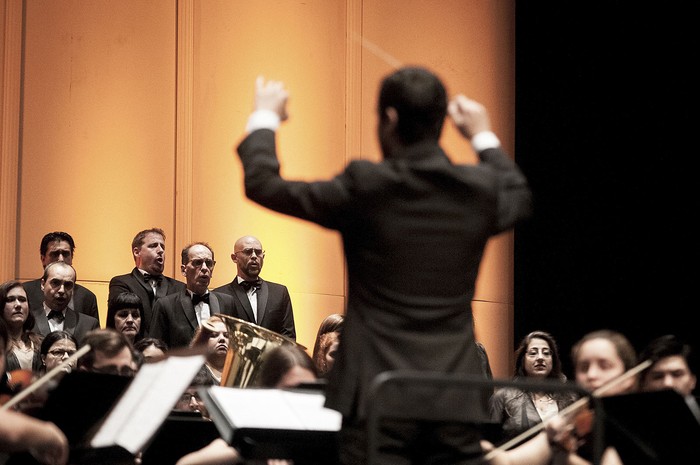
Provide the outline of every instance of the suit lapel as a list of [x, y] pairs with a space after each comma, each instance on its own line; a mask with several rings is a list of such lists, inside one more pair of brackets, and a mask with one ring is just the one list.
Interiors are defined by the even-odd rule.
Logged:
[[64, 331], [68, 332], [75, 336], [75, 332], [77, 325], [77, 316], [75, 312], [68, 307], [65, 312], [65, 318], [63, 324]]
[[152, 287], [149, 285], [151, 284], [146, 283], [143, 277], [143, 274], [136, 268], [135, 267], [132, 271], [132, 275], [134, 278], [141, 286], [147, 293], [150, 296], [152, 301], [153, 293]]
[[247, 295], [240, 285], [239, 286], [237, 282], [237, 278], [235, 278], [231, 285], [234, 291], [234, 295], [238, 300], [244, 310], [247, 321], [255, 323], [256, 321], [250, 302]]
[[180, 306], [185, 316], [191, 327], [196, 329], [198, 327], [198, 323], [195, 310], [188, 292], [185, 290], [180, 295]]
[[257, 300], [257, 321], [260, 325], [264, 318], [266, 312], [266, 308], [269, 295], [269, 287], [265, 281], [261, 281], [261, 288], [256, 292]]
[[45, 336], [46, 335], [51, 332], [51, 330], [42, 304], [39, 311], [34, 312], [35, 320], [35, 324], [36, 332]]
[[210, 313], [212, 315], [216, 314], [221, 313], [220, 303], [217, 297], [214, 293], [210, 291], [209, 293], [210, 297], [209, 301]]

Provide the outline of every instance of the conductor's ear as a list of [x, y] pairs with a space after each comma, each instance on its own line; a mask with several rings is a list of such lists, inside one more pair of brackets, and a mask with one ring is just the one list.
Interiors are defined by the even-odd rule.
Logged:
[[385, 112], [386, 122], [389, 126], [394, 127], [397, 125], [399, 119], [397, 110], [393, 107], [386, 107]]

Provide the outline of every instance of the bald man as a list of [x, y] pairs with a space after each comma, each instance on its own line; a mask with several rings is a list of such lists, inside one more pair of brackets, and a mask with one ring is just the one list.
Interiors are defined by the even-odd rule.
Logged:
[[264, 263], [265, 253], [261, 243], [256, 237], [248, 235], [240, 238], [235, 242], [231, 258], [237, 268], [237, 276], [228, 284], [218, 287], [214, 291], [231, 295], [237, 300], [236, 305], [245, 315], [245, 320], [251, 322], [289, 338], [296, 340], [296, 333], [291, 299], [287, 287], [281, 284], [263, 280], [260, 275]]

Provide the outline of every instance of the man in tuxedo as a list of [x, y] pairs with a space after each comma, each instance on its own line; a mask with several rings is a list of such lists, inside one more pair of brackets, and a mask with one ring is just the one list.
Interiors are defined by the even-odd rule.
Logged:
[[[353, 160], [342, 173], [327, 181], [308, 182], [288, 181], [281, 177], [274, 132], [287, 117], [287, 92], [282, 83], [257, 78], [254, 112], [249, 117], [246, 135], [237, 148], [243, 167], [246, 196], [272, 210], [307, 220], [341, 233], [348, 270], [348, 292], [343, 333], [334, 367], [328, 377], [326, 405], [344, 415], [339, 442], [341, 464], [366, 463], [370, 387], [378, 374], [404, 368], [421, 371], [484, 376], [473, 331], [471, 303], [483, 250], [491, 237], [505, 231], [531, 214], [531, 193], [526, 180], [512, 159], [503, 151], [482, 105], [459, 94], [448, 103], [446, 90], [438, 77], [424, 68], [406, 67], [389, 74], [381, 83], [378, 102], [378, 136], [384, 159], [377, 163], [366, 160]], [[462, 392], [464, 403], [443, 403], [445, 390], [430, 391], [431, 396], [419, 396], [410, 384], [397, 388], [387, 405], [405, 418], [382, 423], [373, 451], [381, 451], [379, 463], [449, 463], [463, 465], [481, 463], [480, 431], [467, 423], [487, 418], [479, 393]], [[454, 164], [438, 144], [447, 112], [479, 157], [479, 164]], [[432, 419], [436, 415], [452, 421], [421, 421], [416, 416], [419, 409]]]
[[137, 233], [132, 242], [132, 252], [136, 267], [128, 274], [116, 276], [110, 280], [109, 287], [108, 301], [112, 302], [115, 297], [123, 292], [132, 292], [139, 296], [143, 304], [143, 311], [141, 322], [140, 336], [149, 336], [153, 304], [157, 299], [167, 295], [183, 291], [185, 287], [184, 283], [163, 275], [165, 258], [165, 234], [163, 230], [158, 228], [151, 228]]
[[159, 299], [155, 303], [153, 307], [153, 318], [151, 322], [149, 335], [165, 342], [171, 349], [188, 346], [191, 341], [196, 329], [213, 314], [218, 313], [240, 318], [235, 306], [234, 299], [228, 295], [209, 291], [208, 287], [210, 283], [215, 263], [213, 249], [205, 242], [196, 242], [185, 247], [182, 251], [182, 262], [181, 269], [186, 281], [186, 289]]
[[237, 267], [237, 275], [231, 283], [218, 287], [215, 291], [231, 295], [236, 299], [237, 307], [243, 309], [243, 315], [241, 319], [251, 322], [296, 341], [295, 325], [291, 300], [287, 287], [283, 285], [263, 280], [259, 276], [263, 266], [265, 254], [260, 241], [256, 237], [250, 236], [245, 236], [238, 239], [235, 243], [231, 258]]
[[[42, 239], [40, 245], [40, 258], [43, 268], [56, 261], [62, 261], [71, 266], [74, 255], [75, 245], [74, 240], [70, 234], [60, 231], [46, 233]], [[89, 315], [99, 320], [99, 316], [97, 300], [94, 293], [81, 285], [75, 284], [73, 292], [73, 296], [70, 305], [75, 311]], [[41, 312], [43, 308], [44, 294], [41, 288], [41, 278], [22, 283], [27, 294], [30, 311]]]
[[53, 331], [63, 330], [71, 334], [80, 342], [87, 332], [100, 327], [99, 320], [88, 315], [74, 311], [70, 306], [76, 279], [76, 272], [72, 266], [62, 261], [57, 261], [46, 265], [41, 282], [41, 286], [44, 297], [41, 311], [34, 312], [35, 320], [34, 331], [44, 336]]

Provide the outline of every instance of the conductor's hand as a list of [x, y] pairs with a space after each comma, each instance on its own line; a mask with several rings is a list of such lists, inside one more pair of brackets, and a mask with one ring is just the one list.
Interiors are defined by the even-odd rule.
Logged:
[[52, 465], [63, 465], [67, 463], [69, 455], [69, 446], [67, 438], [61, 430], [53, 423], [49, 422], [45, 422], [34, 431], [33, 438], [34, 446], [29, 448], [30, 454], [38, 461], [43, 464]]
[[491, 130], [489, 117], [485, 108], [483, 105], [460, 94], [453, 98], [449, 103], [448, 108], [448, 112], [453, 122], [462, 135], [470, 141], [475, 134], [484, 131], [489, 131]]
[[284, 88], [284, 84], [280, 81], [265, 81], [263, 77], [259, 76], [256, 81], [255, 110], [270, 110], [276, 113], [280, 117], [280, 121], [285, 121], [288, 117], [286, 106], [289, 94]]

